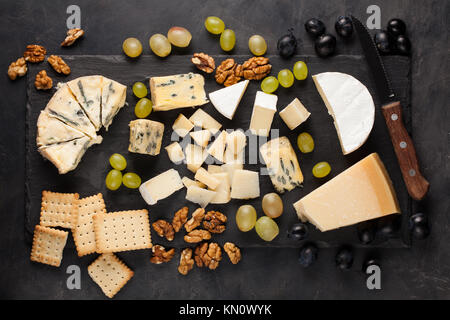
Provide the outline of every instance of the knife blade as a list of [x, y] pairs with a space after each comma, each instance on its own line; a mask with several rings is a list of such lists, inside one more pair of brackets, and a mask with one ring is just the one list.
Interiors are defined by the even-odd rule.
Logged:
[[422, 200], [428, 191], [429, 187], [429, 183], [423, 176], [420, 170], [418, 159], [413, 142], [404, 125], [402, 114], [402, 108], [400, 102], [396, 98], [381, 58], [374, 41], [372, 37], [364, 25], [355, 17], [351, 16], [355, 29], [359, 39], [371, 73], [374, 79], [375, 84], [382, 106], [382, 111], [399, 164], [406, 187], [410, 196], [416, 200]]

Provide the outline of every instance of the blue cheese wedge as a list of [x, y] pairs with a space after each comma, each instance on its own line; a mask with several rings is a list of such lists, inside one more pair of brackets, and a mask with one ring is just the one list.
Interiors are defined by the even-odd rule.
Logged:
[[100, 144], [102, 141], [102, 137], [98, 136], [96, 139], [92, 139], [86, 136], [71, 141], [40, 147], [38, 150], [42, 156], [50, 161], [55, 165], [59, 172], [59, 174], [64, 174], [75, 169], [78, 165], [86, 151], [90, 147], [95, 144]]
[[87, 76], [78, 78], [71, 81], [67, 83], [71, 91], [97, 130], [101, 129], [101, 105], [102, 89], [103, 77], [99, 75], [92, 76]]
[[145, 119], [139, 119], [130, 122], [130, 138], [129, 151], [136, 153], [152, 155], [154, 156], [159, 154], [161, 147], [164, 130], [164, 124], [158, 122]]
[[190, 73], [184, 74], [160, 77], [152, 77], [150, 80], [150, 88], [154, 111], [164, 111], [181, 108], [190, 107], [194, 107], [202, 105], [208, 102], [204, 88], [204, 77], [199, 74]]
[[107, 131], [113, 120], [113, 119], [120, 110], [125, 104], [127, 87], [113, 80], [103, 77], [102, 87], [101, 110], [101, 123]]
[[84, 137], [85, 135], [81, 132], [67, 125], [63, 122], [56, 118], [49, 116], [47, 112], [41, 111], [37, 124], [37, 131], [36, 142], [38, 147], [50, 145], [58, 143], [65, 142]]
[[267, 167], [268, 173], [275, 188], [278, 192], [282, 193], [286, 190], [289, 191], [302, 185], [303, 181], [303, 176], [294, 150], [290, 142], [287, 137], [281, 137], [269, 141], [260, 147], [261, 154]]
[[67, 84], [63, 84], [52, 97], [44, 110], [51, 116], [57, 118], [72, 127], [86, 134], [92, 138], [96, 138], [96, 129], [89, 119], [86, 114], [72, 94]]

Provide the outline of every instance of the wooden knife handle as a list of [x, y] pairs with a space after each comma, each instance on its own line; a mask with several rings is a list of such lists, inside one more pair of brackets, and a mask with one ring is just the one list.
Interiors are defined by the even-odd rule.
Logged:
[[400, 102], [393, 102], [383, 106], [382, 110], [394, 148], [408, 193], [414, 200], [422, 200], [426, 194], [429, 188], [429, 183], [423, 176], [420, 171], [419, 165], [414, 145], [404, 125], [402, 114], [402, 110]]

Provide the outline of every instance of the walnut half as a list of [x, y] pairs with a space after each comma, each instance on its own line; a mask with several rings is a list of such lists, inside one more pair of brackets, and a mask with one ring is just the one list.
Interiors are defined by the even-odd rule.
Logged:
[[84, 35], [84, 30], [83, 30], [79, 28], [75, 28], [67, 31], [67, 35], [65, 39], [61, 44], [61, 46], [70, 46], [79, 38]]
[[189, 209], [187, 208], [189, 207], [184, 207], [182, 208], [176, 212], [172, 221], [172, 225], [175, 232], [179, 232], [184, 224], [186, 223]]
[[234, 59], [230, 58], [225, 60], [217, 67], [215, 77], [217, 83], [220, 84], [224, 84], [225, 87], [235, 84], [241, 80], [241, 77], [236, 74], [236, 69], [238, 66]]
[[204, 53], [194, 53], [193, 57], [191, 59], [192, 62], [198, 69], [207, 73], [211, 73], [214, 71], [215, 67], [215, 63], [214, 59], [210, 56]]
[[54, 55], [50, 55], [47, 60], [54, 70], [59, 73], [63, 73], [65, 75], [69, 75], [71, 71], [70, 67], [69, 67], [61, 57]]
[[179, 273], [183, 275], [187, 275], [189, 271], [193, 268], [194, 264], [194, 260], [192, 258], [192, 249], [188, 248], [185, 248], [181, 253], [180, 262], [178, 268]]
[[153, 257], [151, 259], [150, 257], [150, 262], [156, 264], [160, 264], [168, 262], [172, 259], [175, 253], [175, 249], [173, 248], [167, 251], [166, 250], [163, 246], [159, 245], [154, 245], [152, 248]]
[[43, 46], [37, 45], [27, 45], [26, 50], [23, 55], [26, 61], [34, 63], [40, 62], [44, 60], [45, 58], [46, 52], [47, 54], [46, 50]]
[[227, 254], [230, 260], [233, 264], [237, 264], [241, 259], [241, 252], [239, 248], [234, 244], [230, 242], [226, 242], [224, 245], [224, 250]]
[[222, 254], [220, 246], [216, 243], [203, 243], [197, 247], [195, 251], [195, 255], [194, 259], [198, 267], [203, 267], [203, 266], [207, 267], [212, 270], [217, 268], [222, 258]]
[[206, 230], [194, 230], [185, 235], [184, 237], [184, 241], [190, 243], [196, 243], [200, 242], [204, 240], [210, 240], [211, 238], [211, 233]]
[[209, 211], [206, 215], [203, 222], [203, 227], [207, 230], [212, 233], [220, 233], [224, 232], [226, 227], [225, 224], [227, 221], [227, 217], [223, 214], [217, 211]]
[[25, 58], [22, 57], [11, 63], [8, 69], [8, 75], [11, 80], [15, 80], [17, 77], [21, 77], [25, 75], [27, 72], [27, 65], [25, 59]]
[[53, 85], [53, 81], [52, 80], [47, 74], [45, 70], [41, 70], [36, 76], [35, 81], [35, 85], [36, 89], [41, 90], [46, 90], [51, 89]]
[[260, 80], [266, 77], [271, 71], [272, 66], [269, 63], [269, 59], [265, 57], [253, 57], [243, 63], [241, 68], [238, 70], [237, 75], [244, 78], [248, 80]]
[[205, 210], [202, 208], [198, 208], [193, 212], [192, 217], [189, 221], [186, 222], [185, 227], [185, 228], [188, 233], [190, 232], [200, 225], [205, 215]]
[[164, 220], [156, 220], [152, 225], [153, 228], [157, 233], [160, 237], [165, 237], [168, 241], [172, 241], [174, 238], [174, 230], [171, 224]]

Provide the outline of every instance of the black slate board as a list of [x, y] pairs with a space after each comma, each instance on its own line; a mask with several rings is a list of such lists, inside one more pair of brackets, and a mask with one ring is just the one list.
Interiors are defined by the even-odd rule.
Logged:
[[[174, 166], [169, 160], [166, 152], [162, 147], [161, 154], [157, 157], [128, 153], [129, 131], [128, 122], [135, 119], [134, 106], [137, 100], [132, 93], [131, 86], [135, 81], [143, 81], [148, 85], [148, 77], [193, 72], [197, 72], [187, 56], [171, 56], [165, 59], [160, 59], [154, 56], [142, 56], [135, 61], [122, 56], [62, 56], [72, 69], [71, 75], [67, 77], [59, 76], [44, 65], [31, 65], [28, 75], [26, 190], [26, 225], [27, 239], [31, 241], [33, 228], [39, 221], [41, 195], [42, 189], [60, 192], [78, 192], [82, 198], [99, 192], [103, 193], [108, 211], [128, 210], [145, 208], [149, 209], [151, 222], [161, 218], [171, 219], [175, 211], [186, 205], [193, 211], [196, 205], [186, 201], [184, 189], [150, 207], [143, 200], [137, 190], [130, 190], [124, 187], [114, 192], [107, 190], [103, 182], [109, 169], [108, 157], [115, 152], [121, 153], [127, 158], [129, 171], [138, 173], [144, 181]], [[303, 243], [290, 241], [286, 236], [287, 229], [298, 219], [291, 204], [367, 155], [377, 151], [386, 166], [393, 181], [403, 214], [395, 219], [390, 217], [371, 222], [371, 226], [377, 230], [394, 222], [400, 226], [394, 237], [387, 239], [380, 236], [370, 245], [378, 247], [404, 247], [410, 244], [405, 222], [411, 212], [411, 203], [403, 183], [397, 161], [380, 110], [376, 111], [375, 125], [367, 142], [358, 150], [347, 156], [342, 155], [334, 125], [310, 77], [304, 81], [297, 81], [290, 89], [278, 88], [278, 111], [288, 104], [293, 98], [298, 97], [312, 114], [309, 120], [293, 131], [289, 130], [277, 113], [271, 128], [280, 128], [280, 134], [288, 137], [295, 148], [297, 135], [304, 131], [311, 133], [315, 140], [316, 148], [312, 154], [297, 154], [305, 179], [303, 188], [297, 188], [282, 195], [285, 208], [283, 216], [277, 219], [280, 229], [280, 235], [270, 243], [262, 241], [254, 231], [243, 233], [238, 231], [233, 216], [240, 205], [248, 203], [254, 205], [258, 212], [258, 216], [262, 215], [261, 198], [249, 201], [233, 200], [225, 205], [209, 205], [206, 209], [224, 212], [229, 218], [226, 232], [213, 236], [214, 240], [222, 244], [227, 241], [231, 241], [242, 247], [298, 247]], [[89, 149], [76, 170], [65, 175], [58, 175], [56, 168], [49, 162], [44, 160], [37, 151], [35, 143], [37, 118], [55, 90], [44, 92], [34, 89], [34, 75], [45, 67], [56, 83], [63, 82], [85, 75], [100, 74], [128, 85], [127, 100], [129, 106], [122, 109], [107, 133], [102, 128], [103, 143]], [[349, 56], [341, 55], [326, 59], [321, 59], [315, 56], [299, 56], [287, 61], [277, 56], [269, 56], [275, 75], [278, 70], [292, 67], [294, 61], [303, 60], [308, 64], [309, 75], [329, 71], [337, 71], [351, 74], [368, 87], [374, 98], [375, 104], [380, 105], [365, 61], [362, 56]], [[406, 124], [409, 128], [411, 116], [410, 101], [410, 61], [408, 57], [390, 56], [384, 58], [394, 89], [404, 108]], [[251, 81], [233, 120], [226, 119], [218, 113], [210, 103], [202, 108], [223, 124], [223, 129], [243, 128], [248, 129], [255, 94], [260, 88], [260, 81]], [[360, 246], [357, 236], [358, 225], [323, 233], [311, 226], [309, 241], [316, 241], [319, 246], [326, 247], [348, 244]], [[163, 147], [171, 142], [171, 126], [179, 113], [189, 116], [196, 110], [188, 108], [162, 112], [152, 113], [148, 118], [165, 123]], [[315, 179], [311, 173], [312, 166], [319, 161], [329, 161], [333, 170], [327, 179]], [[173, 242], [169, 243], [152, 232], [153, 242], [178, 247], [185, 247], [182, 234], [178, 234]], [[268, 176], [260, 176], [261, 195], [275, 191]], [[220, 88], [211, 75], [206, 75], [206, 91], [210, 92]], [[175, 166], [181, 175], [193, 178], [193, 174], [183, 165]], [[244, 165], [246, 169], [258, 171], [262, 164], [254, 165]], [[234, 56], [237, 62], [243, 63], [249, 56]], [[230, 56], [214, 56], [217, 64]], [[68, 247], [73, 247], [73, 241], [69, 240]]]

